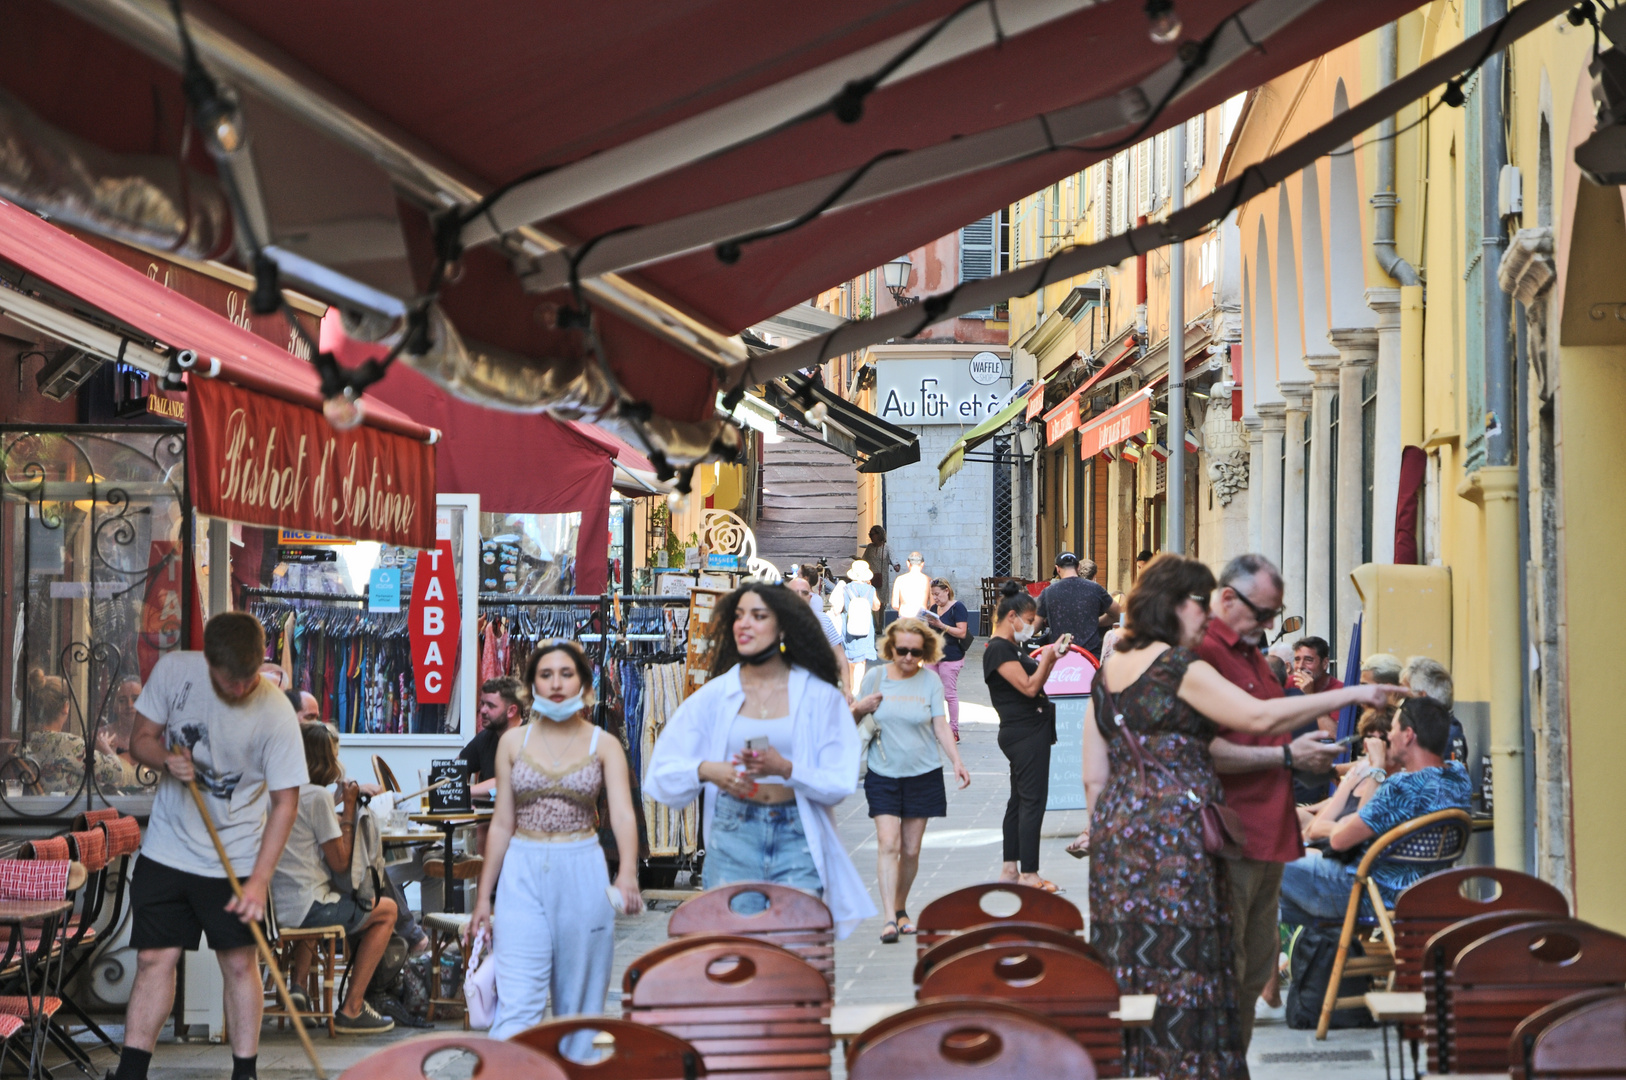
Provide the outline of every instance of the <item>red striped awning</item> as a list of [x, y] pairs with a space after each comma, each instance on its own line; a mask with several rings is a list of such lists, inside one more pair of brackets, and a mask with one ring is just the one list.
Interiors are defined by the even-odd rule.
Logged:
[[1152, 390], [1146, 388], [1080, 427], [1080, 457], [1086, 461], [1107, 449], [1146, 431], [1151, 423]]

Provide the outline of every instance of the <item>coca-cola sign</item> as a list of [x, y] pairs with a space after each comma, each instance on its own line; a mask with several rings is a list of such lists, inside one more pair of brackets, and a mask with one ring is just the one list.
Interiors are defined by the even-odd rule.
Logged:
[[248, 391], [222, 381], [192, 377], [188, 387], [189, 475], [192, 498], [199, 513], [247, 523], [314, 531], [423, 549], [434, 546], [435, 466], [432, 446], [365, 426], [346, 431], [335, 430], [318, 411]]
[[1090, 693], [1098, 666], [1088, 652], [1075, 645], [1053, 667], [1043, 690], [1049, 697], [1086, 695]]

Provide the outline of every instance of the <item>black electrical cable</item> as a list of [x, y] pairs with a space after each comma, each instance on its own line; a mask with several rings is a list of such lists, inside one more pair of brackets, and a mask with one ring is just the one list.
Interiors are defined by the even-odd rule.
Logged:
[[852, 188], [879, 162], [908, 153], [903, 149], [891, 149], [878, 154], [854, 170], [821, 201], [794, 219], [777, 225], [761, 229], [715, 244], [716, 257], [727, 266], [738, 262], [745, 245], [798, 229], [819, 217]]

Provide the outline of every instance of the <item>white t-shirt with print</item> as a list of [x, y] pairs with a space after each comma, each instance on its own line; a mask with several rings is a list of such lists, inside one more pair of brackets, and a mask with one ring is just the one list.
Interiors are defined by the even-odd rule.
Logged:
[[279, 925], [286, 928], [299, 928], [315, 903], [331, 904], [339, 900], [341, 894], [332, 886], [328, 864], [320, 846], [340, 837], [341, 830], [330, 789], [306, 783], [300, 790], [298, 813], [272, 880], [271, 895]]
[[[140, 715], [165, 727], [165, 745], [191, 748], [199, 789], [237, 875], [247, 877], [258, 855], [270, 791], [301, 787], [309, 779], [297, 717], [285, 694], [262, 677], [255, 691], [240, 704], [227, 704], [214, 690], [203, 653], [197, 651], [177, 651], [160, 658], [135, 705]], [[186, 785], [163, 771], [142, 846], [142, 855], [177, 870], [218, 879], [227, 876]]]

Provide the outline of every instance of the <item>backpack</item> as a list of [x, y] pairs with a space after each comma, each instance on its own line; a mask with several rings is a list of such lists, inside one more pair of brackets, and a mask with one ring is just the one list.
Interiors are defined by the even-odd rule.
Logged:
[[873, 586], [860, 586], [855, 583], [848, 586], [846, 600], [846, 630], [849, 635], [861, 637], [869, 635], [873, 630], [873, 618], [869, 600], [874, 596]]
[[[1288, 1027], [1295, 1030], [1313, 1030], [1317, 1028], [1341, 933], [1341, 925], [1302, 927], [1290, 949], [1290, 982], [1286, 997], [1285, 1018]], [[1368, 1010], [1362, 1005], [1333, 1010], [1330, 1023], [1332, 1029], [1370, 1028], [1376, 1026]], [[1345, 976], [1341, 981], [1337, 996], [1358, 998], [1370, 989], [1371, 976]], [[1364, 956], [1364, 950], [1358, 936], [1351, 943], [1349, 957]]]

